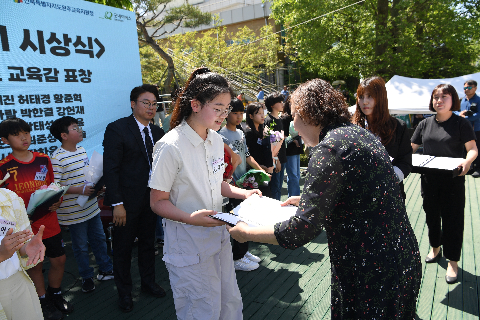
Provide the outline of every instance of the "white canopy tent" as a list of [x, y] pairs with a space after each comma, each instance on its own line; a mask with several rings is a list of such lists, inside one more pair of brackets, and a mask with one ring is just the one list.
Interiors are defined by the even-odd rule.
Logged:
[[386, 84], [389, 110], [391, 114], [425, 114], [432, 113], [428, 107], [432, 90], [439, 84], [444, 83], [448, 83], [455, 87], [455, 88], [460, 99], [465, 96], [463, 88], [465, 81], [470, 80], [474, 80], [480, 83], [480, 73], [475, 73], [454, 78], [442, 79], [420, 79], [404, 77], [395, 75]]

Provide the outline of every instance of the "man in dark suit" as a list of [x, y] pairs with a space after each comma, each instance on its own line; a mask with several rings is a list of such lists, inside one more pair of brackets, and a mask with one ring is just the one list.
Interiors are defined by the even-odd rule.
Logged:
[[105, 204], [113, 206], [113, 220], [114, 224], [113, 243], [113, 267], [114, 277], [120, 299], [119, 306], [122, 311], [129, 312], [134, 308], [131, 295], [132, 287], [132, 281], [130, 272], [132, 247], [136, 237], [138, 238], [138, 265], [141, 278], [141, 290], [158, 297], [165, 297], [165, 291], [155, 281], [155, 226], [157, 217], [150, 208], [150, 189], [148, 185], [151, 172], [153, 145], [164, 135], [164, 131], [157, 126], [150, 124], [150, 120], [154, 117], [157, 108], [158, 92], [154, 86], [145, 84], [133, 89], [130, 95], [132, 115], [116, 120], [107, 126], [104, 137], [104, 172], [106, 191]]

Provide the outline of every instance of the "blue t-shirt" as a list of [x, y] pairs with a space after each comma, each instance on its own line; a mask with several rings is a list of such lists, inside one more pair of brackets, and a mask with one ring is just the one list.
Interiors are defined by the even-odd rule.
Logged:
[[237, 167], [233, 175], [233, 180], [238, 180], [241, 176], [247, 172], [247, 167], [246, 158], [250, 156], [246, 142], [245, 136], [242, 130], [238, 129], [235, 131], [228, 130], [226, 126], [222, 128], [217, 132], [222, 136], [224, 142], [237, 154], [241, 157], [242, 161]]
[[[461, 99], [461, 102], [460, 111], [469, 110], [471, 106], [476, 104], [478, 111], [474, 112], [472, 116], [465, 116], [465, 119], [469, 120], [471, 124], [474, 129], [474, 131], [480, 131], [480, 98], [478, 95], [474, 94], [474, 95], [471, 99], [467, 99], [467, 97], [466, 96]], [[455, 114], [459, 115], [459, 112], [455, 112]]]
[[257, 98], [259, 100], [263, 100], [264, 98], [264, 91], [262, 90], [258, 93]]

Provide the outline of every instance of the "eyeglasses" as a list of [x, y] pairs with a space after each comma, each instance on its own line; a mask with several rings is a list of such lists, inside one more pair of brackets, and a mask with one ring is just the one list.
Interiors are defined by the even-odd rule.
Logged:
[[467, 90], [467, 89], [470, 90], [474, 87], [470, 86], [467, 86], [469, 87], [465, 87], [462, 89]]
[[231, 111], [233, 108], [233, 107], [229, 105], [227, 109], [223, 110], [215, 108], [213, 108], [214, 112], [215, 112], [216, 116], [228, 116], [228, 115]]
[[83, 132], [83, 128], [81, 127], [75, 127], [71, 129], [68, 130], [70, 131], [74, 130], [72, 131], [77, 131], [79, 133]]
[[147, 100], [139, 101], [138, 100], [136, 101], [142, 103], [144, 108], [149, 109], [155, 109], [157, 106], [157, 101], [153, 101], [151, 102]]

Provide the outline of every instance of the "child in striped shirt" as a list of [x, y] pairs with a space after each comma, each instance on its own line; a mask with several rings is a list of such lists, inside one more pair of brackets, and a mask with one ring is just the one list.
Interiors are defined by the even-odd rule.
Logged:
[[70, 186], [57, 213], [59, 224], [63, 226], [68, 226], [70, 231], [73, 251], [82, 280], [82, 291], [86, 293], [95, 290], [94, 278], [94, 270], [89, 264], [89, 256], [88, 245], [90, 245], [99, 266], [98, 280], [108, 280], [113, 279], [113, 269], [112, 262], [107, 253], [106, 239], [100, 216], [100, 210], [95, 196], [83, 206], [78, 204], [77, 200], [80, 195], [90, 196], [94, 191], [93, 187], [86, 184], [83, 168], [88, 164], [88, 158], [85, 149], [76, 145], [83, 140], [83, 130], [78, 125], [78, 120], [72, 117], [66, 116], [54, 121], [50, 129], [51, 134], [63, 144], [54, 152], [51, 158], [55, 181], [65, 186]]

